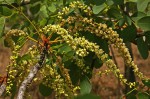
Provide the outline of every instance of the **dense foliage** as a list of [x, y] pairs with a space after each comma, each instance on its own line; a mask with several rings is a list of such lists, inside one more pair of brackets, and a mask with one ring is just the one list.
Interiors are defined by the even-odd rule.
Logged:
[[[38, 83], [40, 93], [45, 97], [51, 95], [54, 91], [55, 97], [60, 99], [63, 97], [69, 99], [75, 98], [76, 99], [97, 99], [101, 98], [91, 93], [92, 86], [89, 80], [93, 77], [93, 68], [100, 68], [104, 63], [109, 69], [105, 73], [113, 72], [122, 84], [128, 85], [132, 90], [124, 95], [126, 97], [142, 99], [149, 99], [150, 95], [150, 80], [139, 71], [137, 65], [133, 61], [128, 48], [126, 47], [126, 43], [132, 43], [136, 44], [143, 59], [147, 59], [149, 54], [150, 44], [150, 0], [83, 0], [79, 1], [75, 0], [33, 0], [29, 1], [13, 0], [0, 0], [0, 39], [4, 44], [4, 45], [12, 50], [12, 56], [10, 57], [11, 63], [7, 67], [7, 75], [3, 81], [6, 86], [6, 90], [3, 94], [3, 97], [10, 96], [13, 98], [18, 94], [18, 99], [22, 99], [21, 94], [23, 97], [27, 87], [32, 86], [32, 82]], [[131, 82], [126, 79], [114, 62], [110, 53], [109, 47], [112, 46], [117, 49], [120, 54], [123, 58], [127, 66], [132, 68], [135, 75], [143, 82], [144, 86], [148, 88], [145, 92], [138, 90], [138, 82]], [[27, 43], [28, 47], [26, 51], [22, 52], [23, 48]], [[101, 76], [103, 72], [100, 71], [94, 74]]]

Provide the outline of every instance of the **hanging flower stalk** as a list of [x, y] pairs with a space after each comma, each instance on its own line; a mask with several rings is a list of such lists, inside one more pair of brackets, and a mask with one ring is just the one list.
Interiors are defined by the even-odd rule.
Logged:
[[[126, 84], [130, 85], [131, 87], [134, 86], [135, 86], [135, 82], [133, 83], [127, 83], [127, 80], [122, 76], [124, 75], [120, 74], [120, 71], [114, 63], [113, 60], [112, 60], [108, 58], [108, 54], [104, 53], [105, 52], [101, 49], [100, 49], [99, 45], [98, 45], [95, 43], [90, 42], [83, 37], [75, 38], [72, 37], [74, 36], [69, 35], [67, 29], [66, 31], [63, 27], [62, 29], [59, 25], [47, 25], [49, 26], [45, 26], [41, 32], [44, 31], [50, 31], [58, 34], [61, 35], [61, 36], [67, 44], [68, 43], [74, 50], [76, 50], [78, 45], [79, 45], [87, 51], [90, 51], [95, 53], [100, 60], [102, 60], [103, 63], [107, 63], [106, 64], [110, 70], [114, 73], [116, 77], [120, 78], [120, 82], [121, 81]], [[87, 55], [87, 52], [85, 53], [82, 52], [82, 54], [80, 53], [77, 54], [79, 55], [83, 55], [83, 57]]]

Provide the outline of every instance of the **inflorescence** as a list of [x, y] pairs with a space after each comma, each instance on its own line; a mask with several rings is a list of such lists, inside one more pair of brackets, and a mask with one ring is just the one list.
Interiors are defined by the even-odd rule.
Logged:
[[[60, 21], [59, 25], [52, 25], [50, 24], [39, 30], [39, 33], [43, 33], [46, 34], [49, 32], [56, 33], [61, 36], [62, 39], [75, 51], [78, 58], [75, 59], [76, 63], [81, 69], [84, 72], [88, 72], [89, 68], [84, 63], [83, 57], [87, 56], [91, 51], [110, 69], [104, 72], [108, 73], [109, 71], [113, 72], [116, 77], [120, 79], [121, 82], [130, 86], [130, 87], [134, 87], [135, 86], [135, 82], [127, 82], [127, 81], [121, 73], [116, 64], [114, 64], [113, 60], [108, 57], [109, 55], [104, 52], [98, 44], [89, 41], [85, 38], [78, 35], [78, 32], [85, 31], [87, 31], [99, 37], [108, 41], [108, 44], [113, 44], [115, 48], [117, 48], [119, 53], [121, 54], [124, 59], [126, 64], [134, 69], [135, 74], [142, 80], [145, 79], [144, 75], [140, 72], [138, 71], [138, 67], [133, 62], [127, 47], [126, 47], [124, 42], [123, 44], [123, 39], [119, 38], [119, 36], [116, 31], [109, 27], [105, 24], [95, 22], [94, 19], [90, 18], [91, 19], [81, 16], [79, 13], [75, 12], [77, 9], [81, 9], [87, 16], [91, 16], [92, 14], [92, 10], [86, 5], [78, 1], [74, 1], [67, 7], [63, 8], [61, 12], [58, 13], [58, 17]], [[14, 29], [16, 30], [11, 30], [6, 34], [5, 38], [8, 43], [8, 44], [12, 50], [11, 63], [11, 64], [7, 66], [7, 69], [9, 77], [7, 81], [7, 87], [6, 92], [9, 93], [14, 83], [13, 82], [16, 77], [19, 81], [18, 86], [23, 79], [24, 79], [24, 75], [29, 73], [29, 69], [31, 65], [32, 67], [37, 61], [38, 63], [37, 58], [40, 53], [37, 47], [38, 46], [33, 45], [32, 47], [27, 50], [29, 51], [23, 55], [29, 55], [30, 59], [26, 60], [24, 59], [19, 62], [17, 60], [22, 57], [20, 55], [20, 49], [23, 47], [12, 40], [12, 36], [19, 36], [26, 37], [27, 35], [26, 33], [21, 30], [20, 30]], [[73, 95], [77, 95], [77, 90], [78, 92], [79, 87], [73, 85], [69, 74], [67, 69], [65, 67], [60, 58], [57, 56], [56, 60], [50, 64], [47, 64], [43, 67], [42, 68], [40, 72], [43, 77], [44, 81], [44, 84], [51, 88], [56, 92], [56, 96], [60, 96], [63, 95], [68, 97], [69, 96], [72, 98]], [[73, 16], [69, 16], [68, 15], [72, 8], [74, 11], [75, 15]], [[62, 74], [59, 73], [57, 68], [59, 68], [61, 73]], [[68, 16], [67, 18], [64, 18], [64, 16]]]

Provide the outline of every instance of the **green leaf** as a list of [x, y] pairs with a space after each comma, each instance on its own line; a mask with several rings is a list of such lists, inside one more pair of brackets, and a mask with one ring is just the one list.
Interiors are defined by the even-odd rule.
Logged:
[[12, 13], [11, 9], [9, 9], [9, 8], [4, 6], [0, 6], [0, 14], [3, 16], [10, 16]]
[[53, 91], [50, 87], [46, 86], [45, 85], [41, 83], [39, 86], [39, 91], [43, 96], [47, 96], [51, 95], [51, 94]]
[[149, 45], [150, 43], [150, 31], [146, 31], [148, 32], [145, 32], [146, 41]]
[[22, 63], [22, 60], [27, 60], [31, 59], [31, 56], [28, 54], [26, 54], [22, 56], [18, 56], [17, 60], [16, 58], [16, 62], [18, 65], [21, 61]]
[[115, 3], [111, 0], [107, 0], [106, 3], [106, 4], [110, 6], [114, 4]]
[[137, 99], [135, 95], [133, 94], [129, 94], [127, 97], [127, 99]]
[[91, 42], [98, 43], [96, 44], [100, 45], [103, 50], [107, 53], [109, 53], [109, 50], [107, 41], [98, 37], [98, 36], [91, 34], [93, 33], [86, 32], [82, 32], [82, 36], [83, 36]]
[[39, 14], [43, 17], [48, 17], [48, 14], [47, 9], [45, 5], [41, 6], [40, 10], [41, 14]]
[[49, 11], [54, 12], [56, 11], [56, 6], [54, 4], [50, 4], [52, 5], [48, 7]]
[[80, 95], [75, 97], [74, 99], [100, 99], [100, 96], [95, 95], [91, 94], [83, 94], [85, 95]]
[[70, 69], [69, 73], [71, 80], [73, 84], [74, 85], [78, 85], [78, 83], [81, 77], [81, 72], [79, 67], [71, 61], [70, 60], [66, 62], [65, 61], [65, 66], [68, 66], [69, 71]]
[[138, 11], [144, 12], [146, 10], [147, 6], [150, 1], [150, 0], [137, 0], [137, 7]]
[[16, 87], [17, 83], [14, 81], [12, 82], [13, 84], [11, 92], [11, 99], [14, 99], [15, 96], [17, 91], [17, 85]]
[[146, 80], [142, 80], [142, 83], [146, 86], [150, 88], [150, 79]]
[[103, 63], [100, 59], [96, 58], [98, 59], [95, 59], [94, 64], [95, 69], [96, 68], [100, 68], [103, 64]]
[[43, 18], [45, 19], [42, 19], [38, 22], [40, 22], [40, 26], [44, 27], [47, 22], [47, 19]]
[[148, 46], [146, 42], [144, 41], [143, 37], [139, 37], [141, 38], [137, 38], [136, 43], [137, 41], [137, 46], [140, 53], [143, 58], [143, 59], [147, 59], [147, 58], [149, 54], [148, 50]]
[[72, 59], [75, 53], [74, 51], [70, 51], [68, 52], [65, 54], [64, 54], [63, 58], [63, 62], [68, 61], [70, 59]]
[[96, 36], [95, 41], [98, 41], [96, 42], [101, 48], [102, 49], [103, 49], [105, 53], [109, 54], [109, 49], [107, 41], [98, 37], [97, 38]]
[[86, 5], [91, 5], [89, 4], [96, 5], [100, 5], [104, 3], [105, 2], [107, 1], [105, 0], [83, 0]]
[[95, 53], [90, 52], [87, 56], [84, 57], [85, 63], [87, 66], [91, 66], [92, 63], [95, 57], [94, 58]]
[[23, 0], [14, 0], [15, 3], [20, 4], [22, 1]]
[[[16, 1], [14, 0], [5, 0], [6, 2], [10, 3], [14, 3]], [[3, 1], [4, 1], [4, 0], [3, 0]]]
[[132, 23], [131, 19], [127, 16], [125, 16], [125, 19], [128, 25], [131, 25]]
[[97, 14], [101, 12], [106, 6], [105, 4], [100, 4], [102, 5], [94, 5], [92, 9], [94, 14]]
[[136, 24], [138, 20], [147, 15], [143, 12], [137, 12], [133, 14], [132, 19], [133, 20], [134, 20]]
[[109, 17], [111, 17], [119, 19], [123, 18], [119, 10], [114, 8], [110, 8], [112, 9], [109, 9], [107, 13], [108, 13]]
[[144, 17], [138, 20], [138, 26], [144, 30], [146, 31], [150, 31], [150, 16], [145, 16], [147, 17]]
[[133, 25], [126, 27], [123, 31], [119, 32], [118, 32], [121, 38], [123, 38], [124, 42], [131, 41], [133, 41], [136, 37], [136, 27]]
[[124, 2], [137, 2], [137, 0], [127, 0]]
[[114, 4], [119, 5], [120, 5], [124, 3], [124, 0], [113, 0]]
[[33, 15], [38, 13], [40, 10], [41, 4], [39, 3], [37, 3], [31, 6], [33, 7], [30, 8], [30, 12], [31, 11]]
[[23, 60], [27, 60], [31, 58], [32, 57], [28, 54], [26, 54], [22, 56], [21, 59]]
[[5, 24], [5, 18], [4, 17], [0, 17], [0, 39], [3, 35]]
[[122, 17], [119, 21], [119, 26], [122, 27], [125, 23], [125, 19], [123, 18]]
[[33, 4], [40, 1], [44, 1], [42, 0], [31, 0], [30, 3]]
[[103, 4], [106, 0], [93, 0], [93, 1], [95, 5], [99, 5]]
[[91, 92], [92, 86], [87, 76], [83, 76], [81, 79], [80, 84], [80, 90], [81, 94], [87, 94]]
[[146, 92], [139, 92], [137, 95], [138, 99], [150, 99], [150, 95]]
[[58, 50], [59, 53], [64, 54], [68, 53], [68, 52], [72, 51], [72, 49], [69, 45], [65, 43], [65, 44], [62, 45]]

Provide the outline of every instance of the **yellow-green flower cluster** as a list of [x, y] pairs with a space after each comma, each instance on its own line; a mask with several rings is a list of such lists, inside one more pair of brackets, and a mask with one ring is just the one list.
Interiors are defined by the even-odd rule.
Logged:
[[[88, 6], [84, 4], [79, 1], [74, 1], [70, 3], [69, 7], [67, 7], [63, 8], [61, 12], [58, 12], [58, 18], [62, 19], [64, 15], [67, 15], [68, 14], [70, 10], [75, 9], [73, 10], [79, 9], [79, 8], [89, 16], [92, 14], [92, 10], [91, 10], [89, 6], [88, 8]], [[75, 13], [75, 14], [79, 15], [76, 13]]]
[[90, 69], [89, 66], [85, 66], [83, 57], [82, 59], [78, 57], [78, 58], [75, 59], [75, 64], [77, 64], [78, 68], [79, 66], [81, 70], [85, 73], [90, 73]]
[[76, 50], [76, 54], [82, 57], [84, 57], [88, 55], [90, 53], [88, 52], [87, 51], [84, 47], [84, 49], [79, 48]]
[[[74, 23], [74, 24], [76, 23], [78, 25], [77, 23], [82, 24], [82, 25], [76, 26], [74, 26], [78, 28], [77, 29], [69, 30], [67, 31], [73, 32], [84, 31], [88, 31], [95, 34], [97, 36], [101, 37], [103, 39], [109, 40], [108, 41], [109, 44], [114, 44], [114, 47], [118, 49], [118, 51], [122, 56], [124, 58], [125, 62], [127, 65], [132, 67], [139, 78], [143, 79], [145, 78], [142, 73], [138, 71], [137, 65], [133, 64], [135, 63], [133, 62], [130, 54], [127, 47], [126, 47], [124, 42], [123, 44], [123, 39], [119, 38], [119, 36], [116, 31], [115, 32], [112, 28], [108, 28], [106, 24], [98, 23], [94, 22], [94, 20], [86, 18], [81, 17], [83, 16], [73, 17], [69, 16], [68, 18], [64, 20], [64, 18], [61, 23], [61, 27], [64, 27], [66, 23], [67, 24], [71, 24]], [[69, 27], [68, 29], [70, 29]]]
[[[57, 97], [61, 96], [65, 95], [64, 96], [69, 98], [70, 96], [70, 99], [73, 95], [77, 95], [76, 91], [80, 89], [78, 88], [80, 87], [72, 85], [72, 82], [70, 76], [68, 72], [69, 72], [68, 69], [65, 68], [63, 62], [62, 64], [61, 59], [59, 56], [56, 61], [56, 63], [53, 63], [53, 61], [51, 66], [47, 64], [40, 70], [40, 72], [43, 76], [45, 80], [44, 83], [46, 85], [53, 89], [55, 89], [53, 90], [57, 93], [56, 94]], [[58, 73], [58, 66], [59, 68], [61, 73]]]
[[67, 97], [71, 94], [69, 93], [72, 93], [74, 88], [73, 87], [75, 86], [73, 86], [69, 76], [68, 72], [65, 68], [61, 66], [61, 73], [63, 76], [62, 78], [61, 76], [56, 69], [57, 68], [57, 64], [55, 63], [54, 62], [52, 66], [46, 65], [46, 66], [42, 68], [41, 72], [43, 76], [45, 76], [46, 79], [45, 80], [43, 83], [54, 90], [56, 93], [56, 97], [59, 97], [63, 95], [66, 97]]
[[57, 67], [55, 66], [57, 66], [55, 62], [54, 64], [50, 66], [48, 65], [46, 65], [46, 66], [42, 68], [44, 74], [46, 78], [44, 82], [43, 83], [54, 90], [56, 92], [56, 96], [62, 96], [60, 95], [68, 96], [68, 95], [65, 91], [64, 85], [65, 86], [64, 80], [61, 76], [57, 71], [56, 69]]
[[69, 98], [70, 96], [70, 98], [74, 95], [76, 95], [76, 90], [74, 90], [74, 85], [73, 87], [72, 82], [70, 76], [68, 72], [69, 72], [69, 70], [65, 68], [63, 63], [62, 62], [61, 58], [59, 57], [58, 56], [57, 63], [60, 69], [61, 73], [64, 78], [65, 81], [66, 91], [68, 95]]
[[[99, 59], [100, 59], [104, 62], [102, 63], [106, 63], [106, 65], [107, 65], [109, 69], [113, 71], [116, 77], [119, 77], [120, 73], [119, 69], [117, 67], [113, 62], [111, 59], [109, 59], [107, 54], [105, 52], [105, 55], [103, 50], [99, 48], [99, 46], [95, 43], [90, 42], [83, 37], [75, 38], [74, 38], [70, 35], [68, 33], [65, 29], [62, 28], [58, 25], [49, 25], [44, 28], [42, 29], [48, 29], [52, 31], [52, 32], [56, 32], [57, 34], [61, 35], [61, 36], [66, 42], [67, 43], [73, 48], [75, 46], [81, 46], [81, 47], [86, 49], [87, 50], [92, 51], [90, 52], [95, 52], [95, 53]], [[120, 81], [125, 81], [124, 78], [122, 77], [123, 80]], [[77, 49], [76, 47], [75, 49]]]
[[7, 82], [6, 92], [9, 93], [10, 93], [10, 91], [13, 85], [14, 80], [18, 82], [15, 83], [18, 85], [22, 82], [26, 75], [27, 73], [28, 75], [30, 66], [32, 66], [37, 62], [36, 60], [38, 59], [33, 59], [38, 53], [36, 51], [37, 47], [33, 45], [33, 46], [29, 48], [25, 55], [27, 55], [32, 58], [32, 62], [30, 59], [25, 60], [27, 59], [22, 59], [21, 61], [21, 57], [23, 56], [20, 55], [21, 47], [22, 46], [16, 45], [15, 44], [14, 49], [12, 52], [12, 56], [10, 58], [11, 63], [7, 66], [8, 77]]
[[98, 75], [101, 76], [104, 74], [108, 75], [109, 71], [110, 72], [112, 71], [109, 69], [104, 71], [100, 71], [99, 70]]
[[8, 44], [8, 47], [9, 45], [11, 49], [14, 50], [14, 46], [16, 45], [14, 41], [12, 40], [12, 36], [25, 36], [26, 34], [24, 31], [16, 29], [11, 29], [13, 30], [8, 31], [5, 36], [5, 40]]
[[18, 73], [17, 68], [17, 62], [16, 61], [20, 53], [19, 52], [20, 47], [21, 46], [18, 45], [14, 46], [14, 50], [12, 52], [12, 56], [11, 54], [10, 59], [11, 63], [7, 66], [7, 70], [6, 70], [8, 74], [7, 82], [6, 93], [10, 94], [10, 91], [13, 85], [13, 82], [15, 78], [15, 75]]

